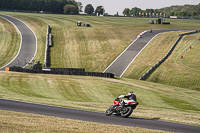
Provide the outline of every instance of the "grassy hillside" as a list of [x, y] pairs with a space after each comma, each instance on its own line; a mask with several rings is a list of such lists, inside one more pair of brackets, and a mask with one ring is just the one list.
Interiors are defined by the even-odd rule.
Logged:
[[[193, 89], [198, 90], [200, 89], [200, 81], [199, 83], [200, 77], [200, 71], [199, 62], [200, 64], [199, 55], [199, 49], [200, 41], [197, 39], [200, 37], [200, 33], [191, 35], [187, 36], [184, 36], [183, 38], [177, 46], [171, 56], [149, 77], [148, 81], [167, 84], [180, 87]], [[158, 36], [151, 41], [148, 45], [135, 60], [129, 68], [124, 75], [124, 77], [138, 79], [145, 73], [154, 65], [161, 59], [163, 58], [170, 49], [177, 39], [179, 34], [184, 32], [175, 32], [171, 33], [164, 33]], [[191, 50], [189, 50], [189, 46], [193, 45]], [[182, 60], [180, 59], [183, 54], [184, 58]], [[142, 62], [140, 61], [143, 60]]]
[[0, 17], [0, 67], [2, 67], [7, 64], [17, 55], [20, 45], [20, 36], [18, 32], [17, 31], [17, 30], [11, 23], [4, 19]]
[[[150, 77], [148, 80], [149, 81], [157, 82], [181, 87], [188, 88], [200, 91], [200, 66], [199, 68], [200, 60], [199, 58], [200, 56], [199, 50], [200, 42], [198, 39], [200, 37], [200, 33], [192, 35], [186, 36], [184, 36], [184, 37], [177, 46], [173, 53], [172, 54], [167, 61], [162, 64]], [[194, 44], [191, 50], [188, 50], [191, 44]], [[184, 59], [180, 59], [182, 54], [183, 55]]]
[[[193, 124], [199, 124], [200, 114], [199, 115], [200, 107], [200, 103], [199, 92], [194, 90], [190, 90], [164, 85], [141, 81], [129, 79], [114, 79], [104, 78], [86, 77], [72, 76], [50, 75], [28, 74], [22, 73], [4, 72], [0, 72], [0, 98], [13, 99], [26, 101], [68, 107], [78, 108], [82, 109], [99, 111], [103, 112], [112, 104], [114, 99], [120, 95], [128, 92], [132, 90], [137, 94], [138, 100], [140, 104], [133, 114], [135, 116], [144, 117], [154, 119], [160, 119], [170, 121], [174, 121]], [[191, 95], [186, 95], [189, 93]]]
[[[42, 63], [44, 59], [44, 49], [46, 37], [46, 29], [48, 24], [52, 27], [52, 31], [54, 38], [54, 46], [51, 50], [51, 67], [71, 67], [86, 68], [87, 71], [97, 71], [102, 72], [131, 42], [135, 39], [138, 34], [145, 30], [152, 29], [174, 29], [197, 28], [200, 26], [199, 21], [193, 20], [182, 20], [181, 22], [178, 20], [169, 20], [171, 23], [171, 25], [153, 25], [149, 24], [149, 19], [143, 18], [121, 18], [107, 17], [85, 16], [77, 16], [45, 14], [39, 14], [17, 13], [5, 13], [18, 18], [22, 20], [28, 24], [33, 30], [35, 32], [38, 39], [38, 51], [35, 60], [40, 60]], [[79, 27], [76, 26], [77, 21], [82, 21], [83, 23], [85, 19], [92, 27], [89, 28]]]
[[160, 34], [149, 43], [146, 47], [137, 57], [133, 62], [131, 65], [124, 74], [123, 77], [130, 78], [138, 79], [152, 67], [160, 60], [164, 57], [176, 41], [178, 38], [180, 33], [183, 33], [181, 32], [168, 32]]
[[[199, 83], [200, 77], [200, 71], [199, 62], [200, 64], [199, 55], [199, 48], [200, 42], [198, 39], [200, 36], [199, 32], [198, 34], [188, 35], [190, 36], [184, 36], [183, 38], [177, 46], [172, 54], [169, 58], [169, 59], [164, 62], [149, 78], [148, 81], [159, 83], [169, 84], [169, 85], [198, 90], [200, 89], [200, 81]], [[154, 39], [152, 41], [141, 53], [135, 60], [129, 68], [124, 75], [124, 77], [130, 78], [134, 78], [138, 79], [154, 65], [161, 59], [163, 58], [177, 39], [179, 34], [183, 32], [174, 32], [172, 33], [166, 33], [159, 35]], [[189, 46], [193, 45], [191, 50], [189, 50]], [[182, 60], [180, 59], [183, 54], [184, 58]], [[140, 61], [143, 60], [142, 62]]]
[[[198, 88], [199, 74], [196, 69], [198, 69], [198, 44], [194, 45], [194, 48], [184, 56], [184, 60], [180, 62], [179, 58], [185, 48], [179, 44], [175, 54], [168, 60], [169, 64], [163, 65], [147, 80], [151, 81], [164, 83], [182, 87], [176, 87], [154, 83], [135, 80], [130, 78], [137, 78], [146, 71], [156, 62], [162, 58], [177, 39], [179, 32], [165, 33], [158, 36], [147, 46], [134, 62], [122, 79], [114, 79], [89, 77], [32, 74], [4, 72], [0, 72], [0, 98], [13, 99], [39, 103], [68, 107], [99, 111], [104, 112], [112, 103], [115, 98], [132, 90], [136, 93], [140, 104], [133, 114], [134, 116], [178, 122], [199, 125], [200, 113], [200, 100]], [[172, 25], [153, 25], [149, 24], [149, 19], [143, 18], [116, 18], [108, 17], [72, 16], [64, 15], [42, 14], [12, 13], [5, 13], [20, 19], [30, 26], [36, 34], [38, 41], [38, 51], [35, 60], [43, 62], [44, 58], [44, 52], [46, 37], [46, 31], [47, 25], [51, 25], [54, 38], [54, 46], [51, 50], [51, 67], [73, 67], [86, 68], [87, 71], [98, 71], [102, 72], [136, 37], [141, 32], [148, 29], [192, 29], [200, 27], [199, 21], [193, 20], [169, 20]], [[81, 27], [76, 27], [76, 22], [85, 20], [93, 26], [89, 28]], [[189, 40], [196, 38], [190, 35], [190, 38], [184, 38], [183, 42]], [[156, 49], [159, 54], [152, 55]], [[194, 49], [193, 56], [189, 54]], [[192, 66], [192, 71], [187, 68]], [[193, 89], [186, 89], [191, 87], [192, 84]], [[193, 66], [189, 65], [192, 61]], [[179, 69], [183, 70], [181, 74]], [[188, 82], [191, 78], [191, 84]], [[186, 75], [191, 72], [190, 76]], [[196, 55], [192, 60], [190, 56], [194, 57]], [[175, 68], [168, 66], [175, 66]], [[177, 72], [177, 74], [172, 73]]]

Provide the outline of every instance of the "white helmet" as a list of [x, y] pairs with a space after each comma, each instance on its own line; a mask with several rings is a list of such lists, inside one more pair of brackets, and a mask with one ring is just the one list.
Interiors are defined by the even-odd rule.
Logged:
[[134, 92], [132, 91], [127, 94], [130, 95], [134, 94]]

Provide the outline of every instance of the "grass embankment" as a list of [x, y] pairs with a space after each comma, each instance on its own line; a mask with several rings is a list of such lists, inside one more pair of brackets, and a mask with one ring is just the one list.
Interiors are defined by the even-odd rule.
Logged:
[[17, 30], [11, 23], [4, 19], [0, 17], [0, 67], [2, 67], [7, 64], [17, 55], [20, 45], [20, 36], [18, 32], [17, 31]]
[[[170, 57], [149, 77], [147, 81], [151, 81], [159, 83], [169, 84], [169, 85], [198, 90], [200, 89], [200, 71], [199, 62], [200, 64], [199, 55], [199, 49], [200, 41], [199, 42], [198, 38], [200, 35], [198, 32], [198, 34], [188, 35], [189, 36], [184, 36], [180, 42], [176, 47], [174, 51]], [[145, 73], [154, 65], [167, 54], [167, 53], [173, 45], [177, 39], [179, 34], [183, 32], [174, 32], [172, 33], [164, 33], [160, 35], [159, 35], [155, 38], [149, 44], [141, 53], [135, 60], [124, 75], [124, 77], [130, 78], [134, 78], [138, 79]], [[193, 44], [192, 48], [193, 49], [189, 50], [189, 46], [192, 45]], [[182, 60], [180, 59], [183, 54], [184, 58]], [[185, 54], [185, 51], [189, 51], [187, 52]], [[143, 60], [142, 62], [140, 61]]]
[[52, 133], [58, 132], [58, 133], [62, 132], [66, 132], [87, 133], [100, 133], [104, 132], [109, 133], [123, 132], [130, 133], [128, 132], [135, 133], [139, 133], [143, 132], [148, 133], [166, 133], [166, 132], [154, 130], [145, 129], [121, 126], [117, 125], [103, 124], [73, 120], [65, 119], [47, 116], [38, 115], [32, 114], [22, 113], [6, 111], [1, 111], [0, 109], [0, 131], [1, 133], [20, 132], [26, 132], [30, 133], [41, 132], [47, 132], [49, 133], [54, 132]]
[[[199, 66], [200, 62], [200, 58], [199, 60], [200, 55], [199, 51], [200, 41], [198, 41], [198, 37], [200, 37], [200, 33], [192, 35], [186, 36], [183, 37], [183, 38], [177, 46], [176, 48], [170, 57], [159, 68], [152, 74], [148, 80], [149, 81], [157, 82], [181, 87], [188, 88], [200, 91], [200, 68]], [[181, 55], [188, 49], [191, 44], [193, 44], [192, 49], [187, 52], [183, 55], [183, 59], [181, 59]]]
[[[194, 90], [190, 90], [182, 88], [178, 88], [159, 84], [145, 82], [129, 79], [111, 79], [105, 78], [87, 77], [71, 76], [49, 75], [39, 75], [35, 74], [33, 75], [29, 74], [6, 72], [1, 72], [0, 77], [0, 97], [3, 98], [20, 100], [38, 103], [70, 107], [103, 112], [110, 106], [115, 98], [132, 90], [137, 94], [138, 100], [140, 104], [133, 114], [135, 116], [144, 117], [152, 119], [159, 119], [169, 121], [173, 121], [191, 124], [199, 125], [200, 113], [199, 115], [200, 107], [200, 103], [199, 92]], [[186, 95], [189, 93], [191, 95]]]
[[[63, 67], [84, 68], [88, 71], [96, 71], [100, 72], [104, 71], [109, 64], [134, 40], [138, 34], [145, 30], [152, 29], [185, 29], [189, 28], [192, 29], [200, 27], [199, 21], [182, 20], [180, 24], [180, 20], [170, 20], [171, 25], [156, 25], [149, 24], [149, 18], [123, 18], [107, 17], [85, 16], [77, 16], [46, 14], [39, 14], [17, 13], [5, 13], [18, 18], [22, 20], [28, 24], [32, 28], [36, 34], [38, 38], [38, 52], [35, 60], [40, 60], [42, 63], [44, 59], [44, 50], [46, 35], [46, 26], [49, 25], [52, 27], [52, 33], [54, 37], [54, 46], [51, 50], [51, 67]], [[79, 27], [76, 26], [77, 21], [82, 21], [83, 23], [85, 19], [92, 27], [89, 28]]]
[[146, 47], [137, 57], [130, 66], [127, 70], [123, 76], [124, 77], [138, 79], [145, 73], [160, 60], [165, 56], [176, 41], [178, 39], [179, 35], [182, 32], [165, 32], [167, 33], [163, 33], [156, 36]]

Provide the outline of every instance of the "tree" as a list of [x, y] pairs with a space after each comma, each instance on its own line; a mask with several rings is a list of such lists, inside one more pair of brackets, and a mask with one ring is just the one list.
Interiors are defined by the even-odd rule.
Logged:
[[95, 11], [95, 14], [99, 16], [102, 15], [104, 15], [104, 11], [105, 11], [103, 6], [98, 6]]
[[198, 16], [198, 13], [197, 12], [193, 12], [192, 16]]
[[129, 16], [130, 14], [130, 9], [129, 8], [125, 8], [123, 12], [124, 16]]
[[176, 14], [174, 12], [170, 12], [170, 16], [174, 16]]
[[78, 11], [75, 5], [67, 4], [69, 5], [65, 5], [63, 9], [64, 9], [64, 12], [62, 13], [67, 14], [74, 15], [78, 14]]
[[131, 9], [130, 12], [132, 14], [135, 16], [139, 16], [139, 12], [141, 12], [141, 9], [136, 7], [135, 7]]
[[85, 10], [84, 12], [88, 14], [93, 14], [94, 10], [93, 6], [91, 4], [87, 4], [89, 5], [86, 5]]

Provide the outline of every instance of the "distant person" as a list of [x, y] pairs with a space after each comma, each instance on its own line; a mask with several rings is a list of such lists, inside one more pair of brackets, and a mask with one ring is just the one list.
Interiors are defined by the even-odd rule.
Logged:
[[152, 29], [151, 28], [150, 33], [152, 33]]

